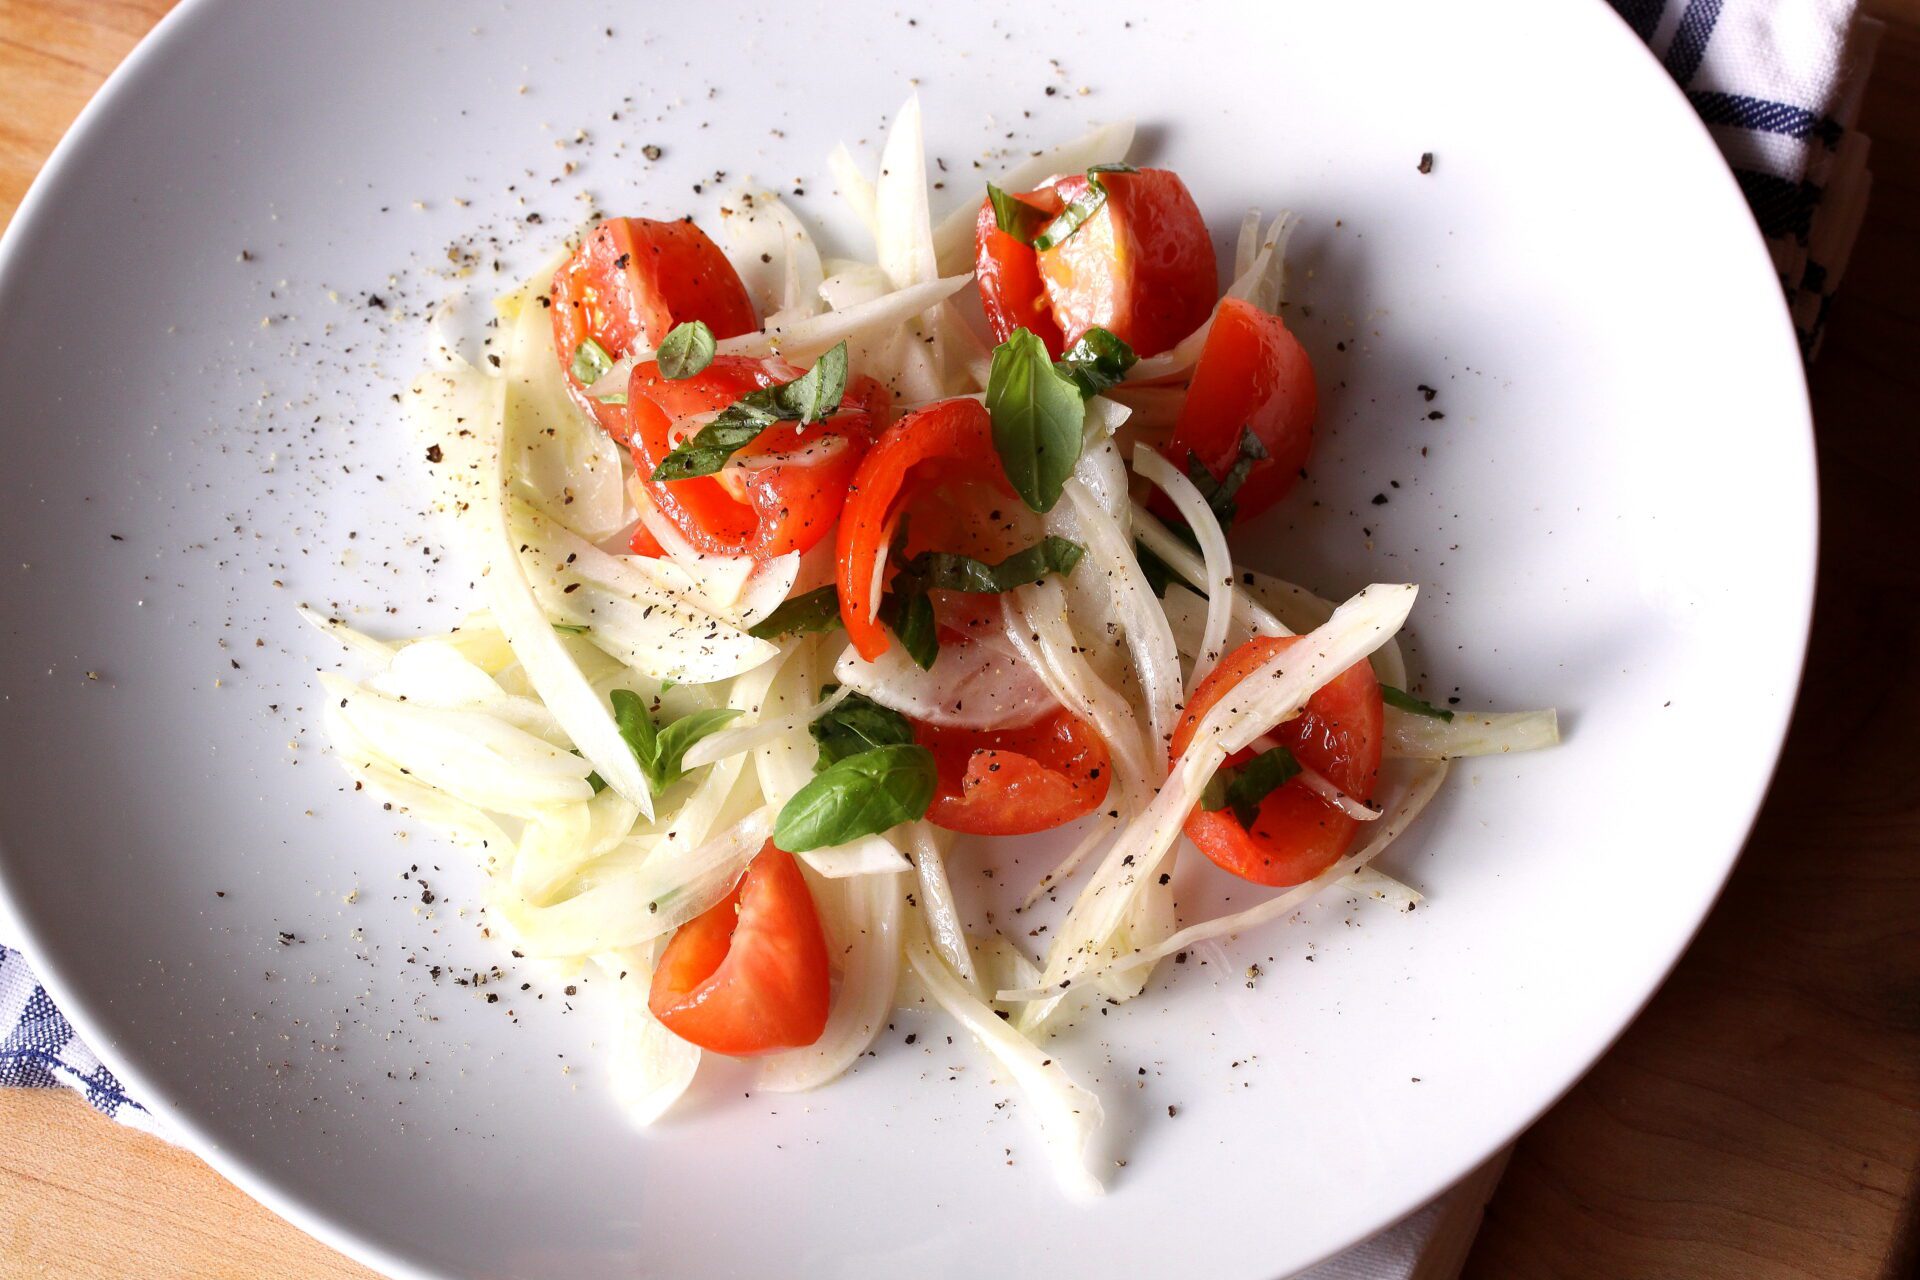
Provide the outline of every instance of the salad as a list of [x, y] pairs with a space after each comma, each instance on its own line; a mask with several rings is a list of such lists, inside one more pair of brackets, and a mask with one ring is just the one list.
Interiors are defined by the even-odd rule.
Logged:
[[[356, 785], [469, 846], [487, 873], [486, 932], [517, 955], [601, 976], [619, 1006], [611, 1073], [627, 1112], [644, 1125], [675, 1103], [708, 1053], [758, 1060], [761, 1089], [804, 1090], [832, 1081], [870, 1050], [897, 1004], [932, 1004], [959, 1022], [1023, 1091], [1069, 1189], [1098, 1191], [1087, 1150], [1102, 1108], [1047, 1039], [1093, 1006], [1138, 997], [1170, 955], [1280, 919], [1325, 891], [1418, 900], [1368, 865], [1415, 819], [1459, 756], [1533, 749], [1557, 740], [1553, 711], [1492, 714], [1434, 707], [1411, 690], [1396, 637], [1416, 603], [1412, 584], [1371, 584], [1339, 604], [1235, 563], [1227, 536], [1287, 499], [1312, 452], [1317, 400], [1313, 363], [1283, 319], [1287, 217], [1242, 219], [1223, 296], [1212, 234], [1176, 172], [1125, 163], [1133, 128], [1113, 125], [1015, 165], [942, 222], [933, 221], [918, 102], [894, 121], [873, 179], [842, 146], [829, 160], [836, 184], [873, 243], [871, 260], [829, 258], [779, 197], [748, 186], [725, 199], [716, 240], [692, 221], [610, 218], [579, 231], [550, 266], [495, 303], [490, 336], [470, 357], [436, 324], [432, 365], [403, 396], [435, 507], [468, 557], [480, 608], [448, 633], [385, 642], [310, 612], [367, 666], [362, 680], [322, 673], [331, 746]], [[948, 876], [982, 839], [1061, 830], [1067, 851], [1025, 897], [1068, 904], [1039, 952], [1026, 932], [969, 931]], [[1198, 859], [1269, 892], [1254, 905], [1208, 918], [1182, 906], [1176, 865]]]

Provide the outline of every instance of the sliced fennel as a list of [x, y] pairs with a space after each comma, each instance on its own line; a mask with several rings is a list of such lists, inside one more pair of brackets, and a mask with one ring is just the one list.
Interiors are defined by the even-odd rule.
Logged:
[[934, 950], [917, 916], [908, 914], [904, 928], [906, 957], [930, 998], [958, 1022], [1007, 1069], [1033, 1109], [1063, 1190], [1075, 1198], [1086, 1199], [1102, 1194], [1104, 1189], [1089, 1167], [1089, 1147], [1104, 1118], [1098, 1098], [1073, 1080], [1056, 1056], [1043, 1052], [970, 988]]
[[1559, 736], [1556, 711], [1550, 709], [1511, 713], [1456, 712], [1453, 721], [1447, 722], [1389, 707], [1386, 712], [1385, 754], [1393, 757], [1438, 760], [1531, 751], [1558, 744]]

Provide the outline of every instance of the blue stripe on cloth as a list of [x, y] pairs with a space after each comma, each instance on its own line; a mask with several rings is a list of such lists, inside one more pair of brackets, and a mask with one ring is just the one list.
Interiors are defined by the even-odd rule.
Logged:
[[1810, 230], [1813, 215], [1822, 195], [1822, 188], [1812, 182], [1783, 179], [1773, 175], [1736, 168], [1734, 175], [1755, 216], [1764, 236], [1769, 239], [1790, 235], [1803, 244]]
[[1664, 11], [1666, 0], [1608, 0], [1611, 5], [1642, 42], [1650, 41]]
[[[146, 1109], [129, 1097], [115, 1075], [78, 1039], [70, 1022], [62, 1015], [43, 986], [34, 982], [11, 1026], [0, 1037], [0, 1087], [54, 1087], [64, 1085], [83, 1091], [90, 1104], [109, 1116], [117, 1117], [124, 1109], [142, 1113]], [[12, 979], [23, 984], [12, 989], [18, 993], [32, 978], [19, 952], [0, 945], [0, 971], [9, 971]]]
[[1800, 139], [1816, 139], [1830, 149], [1838, 145], [1844, 131], [1840, 124], [1827, 116], [1785, 103], [1718, 91], [1688, 91], [1687, 98], [1703, 121], [1710, 126], [1725, 125]]
[[1722, 0], [1688, 0], [1668, 49], [1664, 62], [1669, 74], [1683, 87], [1689, 84], [1698, 69], [1721, 11]]

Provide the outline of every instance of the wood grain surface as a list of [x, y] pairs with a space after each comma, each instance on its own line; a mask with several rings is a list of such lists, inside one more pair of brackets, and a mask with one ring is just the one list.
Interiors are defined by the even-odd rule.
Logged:
[[[1610, 1054], [1519, 1143], [1465, 1268], [1468, 1279], [1902, 1280], [1920, 1265], [1920, 754], [1920, 541], [1912, 515], [1920, 445], [1920, 0], [1882, 0], [1868, 6], [1891, 24], [1861, 121], [1873, 140], [1874, 199], [1813, 378], [1823, 505], [1819, 608], [1805, 688], [1775, 788], [1729, 890], [1670, 982]], [[189, 1153], [106, 1122], [63, 1091], [0, 1091], [0, 1277], [364, 1277], [371, 1276], [258, 1207]], [[0, 222], [9, 217], [46, 155], [101, 81], [170, 5], [170, 0], [0, 0]]]

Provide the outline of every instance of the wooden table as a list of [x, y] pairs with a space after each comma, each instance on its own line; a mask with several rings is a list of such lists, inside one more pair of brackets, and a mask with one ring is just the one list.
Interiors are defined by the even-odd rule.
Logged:
[[[1873, 139], [1874, 200], [1813, 378], [1824, 504], [1820, 604], [1806, 685], [1776, 786], [1731, 887], [1671, 981], [1611, 1053], [1519, 1145], [1465, 1269], [1470, 1280], [1552, 1277], [1898, 1280], [1920, 1263], [1920, 774], [1920, 545], [1909, 516], [1920, 495], [1920, 0], [1881, 0], [1869, 6], [1891, 22], [1861, 122]], [[67, 1093], [0, 1091], [0, 1276], [363, 1277], [371, 1275], [272, 1217], [186, 1152], [108, 1123]], [[0, 0], [0, 217], [7, 217], [67, 123], [171, 0]]]

